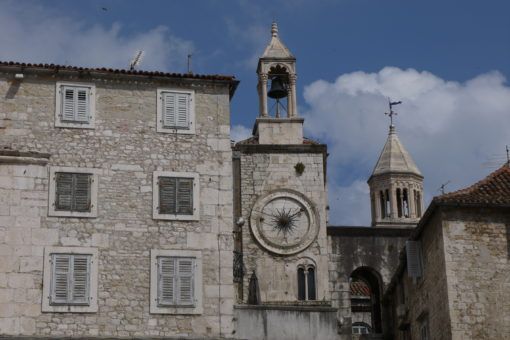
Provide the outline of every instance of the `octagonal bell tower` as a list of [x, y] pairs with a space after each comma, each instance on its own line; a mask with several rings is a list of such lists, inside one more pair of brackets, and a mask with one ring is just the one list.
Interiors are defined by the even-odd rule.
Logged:
[[379, 227], [414, 227], [418, 223], [423, 211], [423, 176], [410, 155], [404, 147], [397, 136], [395, 126], [391, 123], [388, 137], [374, 169], [368, 181], [370, 192], [372, 220], [372, 226]]

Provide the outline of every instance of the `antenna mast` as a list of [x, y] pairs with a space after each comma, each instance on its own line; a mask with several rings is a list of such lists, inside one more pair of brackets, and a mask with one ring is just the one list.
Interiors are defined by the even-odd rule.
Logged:
[[144, 55], [144, 51], [142, 50], [138, 50], [133, 59], [131, 60], [129, 69], [132, 71], [140, 64], [142, 59]]
[[192, 55], [191, 53], [187, 55], [187, 71], [190, 75], [192, 73], [191, 70], [191, 65]]
[[447, 182], [442, 184], [438, 190], [442, 192], [441, 193], [443, 196], [445, 193], [445, 189], [446, 185], [447, 185], [452, 182], [449, 180]]

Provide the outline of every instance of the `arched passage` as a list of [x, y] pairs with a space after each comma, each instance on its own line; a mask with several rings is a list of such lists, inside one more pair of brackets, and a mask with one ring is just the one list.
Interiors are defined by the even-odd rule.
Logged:
[[353, 271], [350, 277], [350, 284], [352, 323], [355, 324], [363, 324], [367, 325], [368, 332], [373, 333], [382, 333], [381, 310], [381, 304], [380, 300], [381, 296], [381, 283], [380, 275], [374, 270], [368, 267], [360, 267]]

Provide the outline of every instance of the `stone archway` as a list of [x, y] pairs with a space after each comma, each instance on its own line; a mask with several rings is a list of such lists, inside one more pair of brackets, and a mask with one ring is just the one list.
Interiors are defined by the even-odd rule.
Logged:
[[371, 333], [382, 333], [381, 300], [381, 277], [376, 271], [368, 267], [359, 267], [352, 272], [350, 278], [350, 291], [352, 323], [363, 323], [368, 325]]

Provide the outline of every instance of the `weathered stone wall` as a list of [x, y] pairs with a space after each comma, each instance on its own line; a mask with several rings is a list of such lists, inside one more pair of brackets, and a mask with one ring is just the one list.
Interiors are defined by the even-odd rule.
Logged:
[[337, 339], [336, 324], [336, 309], [330, 307], [314, 308], [299, 306], [246, 306], [236, 306], [234, 313], [238, 332], [237, 336], [242, 339], [259, 340], [270, 340], [274, 339], [283, 340], [308, 340], [312, 339], [323, 340]]
[[[355, 270], [360, 269], [372, 274], [372, 277], [378, 281], [380, 299], [399, 262], [399, 252], [404, 247], [405, 241], [410, 235], [411, 230], [398, 228], [393, 229], [385, 228], [355, 227], [328, 227], [328, 232], [331, 251], [329, 265], [330, 288], [333, 306], [338, 308], [338, 319], [340, 323], [340, 339], [351, 339], [352, 333], [351, 324], [356, 321], [352, 319], [350, 288], [350, 277]], [[380, 306], [381, 318], [386, 318], [382, 306]]]
[[[251, 233], [248, 223], [243, 226], [242, 233], [242, 243], [245, 269], [244, 284], [244, 302], [246, 302], [250, 275], [255, 271], [257, 276], [260, 289], [261, 301], [264, 303], [282, 301], [293, 302], [297, 301], [297, 267], [301, 259], [307, 257], [313, 259], [317, 265], [317, 272], [316, 276], [318, 300], [330, 300], [327, 276], [327, 262], [326, 217], [327, 195], [324, 176], [324, 156], [322, 152], [313, 153], [305, 151], [297, 153], [286, 152], [284, 146], [276, 151], [270, 152], [271, 146], [255, 145], [250, 150], [242, 148], [240, 156], [241, 184], [241, 216], [248, 222], [254, 204], [257, 199], [276, 189], [290, 189], [300, 192], [310, 199], [319, 213], [319, 233], [317, 239], [304, 251], [294, 255], [286, 256], [280, 256], [274, 255], [261, 248]], [[305, 167], [304, 173], [300, 175], [296, 173], [294, 166], [299, 162], [303, 163]]]
[[[452, 339], [510, 339], [510, 238], [510, 211], [503, 209], [464, 208], [465, 209], [446, 209], [443, 216], [444, 244]], [[436, 294], [429, 290], [429, 295]]]
[[[20, 178], [9, 175], [1, 180], [2, 201], [13, 202], [11, 207], [1, 207], [0, 246], [0, 297], [1, 301], [0, 328], [2, 334], [86, 336], [120, 336], [219, 335], [230, 336], [232, 331], [232, 308], [234, 296], [232, 281], [232, 167], [231, 158], [228, 84], [174, 79], [155, 81], [144, 78], [126, 81], [121, 78], [111, 80], [95, 79], [85, 76], [79, 79], [33, 76], [26, 74], [22, 82], [16, 84], [2, 77], [0, 81], [0, 146], [18, 150], [28, 150], [52, 154], [47, 166], [65, 166], [99, 168], [98, 218], [47, 217], [48, 169], [38, 169], [35, 174], [21, 172]], [[41, 313], [42, 254], [44, 246], [86, 246], [99, 248], [98, 313]], [[202, 251], [203, 267], [203, 315], [165, 315], [149, 314], [150, 249], [193, 249]], [[196, 172], [200, 175], [200, 221], [165, 221], [152, 219], [152, 174], [156, 170]], [[56, 80], [96, 83], [96, 112], [95, 129], [54, 128]], [[166, 134], [156, 133], [156, 89], [160, 86], [195, 89], [196, 135]], [[20, 173], [9, 168], [0, 171]]]

